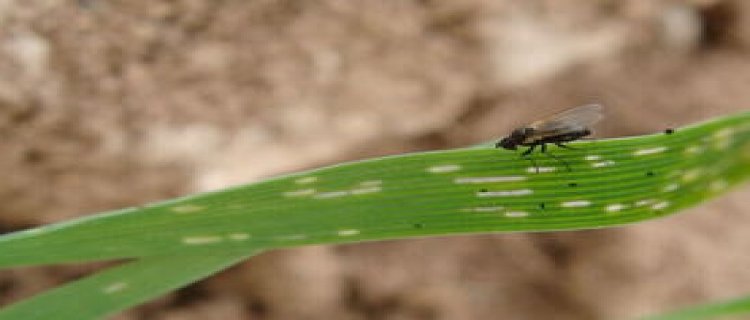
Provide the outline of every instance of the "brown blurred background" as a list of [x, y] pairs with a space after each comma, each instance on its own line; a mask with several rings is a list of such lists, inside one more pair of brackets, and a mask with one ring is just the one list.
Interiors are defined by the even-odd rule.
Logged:
[[[741, 0], [656, 1], [650, 0], [566, 0], [278, 1], [204, 0], [146, 1], [11, 1], [0, 1], [0, 231], [5, 232], [126, 206], [253, 181], [269, 176], [342, 161], [409, 151], [456, 147], [497, 138], [519, 124], [543, 114], [595, 101], [607, 105], [608, 118], [598, 127], [597, 136], [606, 137], [648, 133], [750, 108], [750, 2]], [[114, 317], [118, 319], [404, 319], [603, 319], [626, 318], [750, 292], [750, 268], [747, 199], [750, 189], [745, 187], [687, 214], [618, 229], [564, 233], [466, 236], [294, 249], [267, 253], [168, 296]], [[58, 266], [0, 270], [0, 305], [89, 273], [95, 266]]]

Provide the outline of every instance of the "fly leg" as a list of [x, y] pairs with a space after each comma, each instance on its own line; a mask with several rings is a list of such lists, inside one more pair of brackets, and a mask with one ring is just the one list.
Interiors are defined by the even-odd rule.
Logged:
[[578, 150], [578, 148], [574, 148], [564, 144], [560, 142], [556, 142], [555, 145], [558, 147], [566, 149], [574, 150]]
[[[547, 152], [546, 144], [542, 144], [541, 150], [541, 154], [542, 153], [564, 164], [566, 168], [569, 172], [572, 171], [568, 163], [562, 159], [552, 154]], [[561, 146], [561, 144], [557, 143], [556, 144], [556, 145]], [[566, 146], [565, 146], [564, 148], [570, 148]]]
[[[521, 156], [522, 158], [530, 160], [536, 171], [536, 173], [539, 173], [539, 169], [538, 166], [533, 158], [534, 157], [529, 157], [537, 145], [531, 145], [528, 149], [521, 154]], [[544, 148], [544, 145], [542, 145], [542, 148]]]
[[524, 157], [526, 157], [532, 153], [535, 149], [537, 145], [532, 145], [527, 150], [523, 152], [521, 156]]

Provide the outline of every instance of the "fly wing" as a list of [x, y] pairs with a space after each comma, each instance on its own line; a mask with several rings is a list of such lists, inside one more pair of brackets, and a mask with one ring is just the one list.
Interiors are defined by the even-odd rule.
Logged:
[[591, 104], [573, 108], [562, 112], [545, 119], [537, 121], [529, 125], [534, 130], [535, 134], [542, 135], [550, 135], [582, 130], [586, 129], [603, 118], [602, 106], [597, 104]]

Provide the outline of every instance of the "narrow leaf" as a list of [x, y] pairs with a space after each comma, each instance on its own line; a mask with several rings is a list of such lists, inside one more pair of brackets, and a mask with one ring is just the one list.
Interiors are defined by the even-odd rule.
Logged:
[[247, 252], [219, 253], [208, 255], [192, 255], [162, 256], [145, 258], [108, 269], [99, 273], [46, 292], [0, 310], [0, 320], [12, 320], [23, 319], [27, 320], [66, 319], [97, 319], [162, 295], [176, 288], [184, 286], [221, 270], [253, 255], [259, 251], [248, 250]]
[[393, 156], [344, 164], [276, 178], [262, 182], [94, 216], [10, 234], [0, 237], [0, 267], [153, 256], [295, 246], [310, 244], [337, 243], [463, 233], [568, 230], [605, 227], [662, 217], [720, 194], [750, 176], [750, 113], [743, 113], [676, 130], [672, 133], [571, 143], [572, 150], [551, 147], [550, 152], [570, 166], [570, 171], [558, 160], [535, 153], [536, 168], [516, 152], [491, 148], [470, 148]]
[[750, 296], [732, 300], [713, 303], [685, 308], [685, 309], [657, 316], [643, 318], [642, 320], [690, 320], [713, 319], [719, 319], [719, 317], [725, 317], [743, 315], [750, 313]]

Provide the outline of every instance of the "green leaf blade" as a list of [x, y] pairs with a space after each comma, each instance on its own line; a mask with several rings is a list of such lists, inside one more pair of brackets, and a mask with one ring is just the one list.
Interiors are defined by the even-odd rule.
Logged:
[[521, 159], [519, 153], [491, 148], [472, 148], [401, 155], [344, 164], [276, 178], [258, 183], [120, 211], [0, 237], [0, 266], [144, 257], [174, 254], [284, 247], [308, 244], [337, 243], [459, 233], [569, 230], [606, 227], [661, 217], [719, 195], [750, 176], [750, 112], [678, 129], [675, 133], [571, 143], [575, 150], [549, 149], [570, 165], [570, 172], [557, 160], [534, 153], [539, 174], [529, 160]]
[[[642, 318], [642, 320], [690, 320], [713, 319], [745, 319], [745, 317], [740, 318], [740, 315], [747, 315], [750, 311], [750, 295], [743, 297], [725, 301], [716, 302], [700, 305], [687, 307], [684, 309], [659, 315]], [[733, 318], [727, 318], [731, 316]]]
[[75, 319], [79, 320], [92, 319], [99, 319], [105, 316], [149, 300], [226, 268], [257, 253], [257, 251], [249, 250], [241, 253], [221, 253], [210, 255], [185, 255], [152, 257], [126, 263], [106, 270], [86, 278], [54, 289], [0, 310], [0, 320], [18, 320]]

